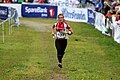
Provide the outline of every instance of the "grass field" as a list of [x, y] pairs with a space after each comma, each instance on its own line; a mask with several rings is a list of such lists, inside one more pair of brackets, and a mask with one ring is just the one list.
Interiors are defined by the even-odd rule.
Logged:
[[[54, 40], [52, 37], [50, 32], [42, 32], [36, 31], [30, 28], [26, 27], [26, 25], [21, 25], [19, 28], [15, 27], [13, 28], [13, 32], [10, 36], [6, 30], [5, 35], [5, 41], [4, 45], [2, 42], [1, 31], [0, 32], [0, 80], [120, 80], [120, 44], [116, 43], [113, 39], [113, 38], [103, 35], [97, 30], [92, 26], [85, 23], [81, 23], [69, 22], [74, 31], [74, 34], [69, 38], [65, 56], [64, 55], [63, 62], [63, 68], [61, 69], [57, 67], [56, 49], [55, 48], [54, 44]], [[46, 23], [52, 25], [57, 20], [53, 19], [42, 19], [36, 18], [38, 19], [30, 18], [21, 18], [21, 20], [28, 20], [30, 21]]]

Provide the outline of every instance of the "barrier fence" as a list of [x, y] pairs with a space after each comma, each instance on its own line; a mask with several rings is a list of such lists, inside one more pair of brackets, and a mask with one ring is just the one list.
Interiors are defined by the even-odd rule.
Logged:
[[[94, 25], [95, 28], [102, 32], [102, 34], [109, 35], [107, 36], [112, 36], [117, 43], [120, 43], [120, 33], [119, 28], [120, 28], [117, 24], [116, 26], [117, 21], [116, 23], [113, 16], [112, 20], [113, 18], [113, 23], [108, 23], [108, 27], [110, 27], [110, 29], [112, 32], [112, 34], [106, 33], [107, 29], [108, 30], [105, 25], [105, 16], [103, 14], [96, 12], [93, 10], [89, 8], [76, 8], [72, 7], [72, 8], [64, 6], [56, 6], [52, 5], [48, 4], [50, 5], [43, 4], [26, 3], [22, 4], [10, 4], [10, 6], [14, 7], [18, 11], [18, 15], [16, 15], [20, 17], [35, 18], [37, 17], [42, 18], [57, 18], [57, 16], [59, 13], [63, 13], [65, 17], [64, 16], [65, 20], [76, 22], [83, 22], [88, 23]], [[8, 7], [8, 4], [1, 4], [2, 6], [6, 6], [7, 5]], [[19, 21], [17, 18], [16, 21], [17, 19], [19, 23]]]
[[[0, 15], [1, 15], [3, 16], [0, 16], [1, 22], [0, 21], [0, 26], [2, 33], [2, 43], [6, 42], [5, 41], [5, 27], [8, 27], [9, 36], [12, 32], [12, 27], [15, 26], [15, 20], [12, 19], [14, 19], [16, 10], [14, 8], [10, 7], [4, 7], [4, 8], [1, 12]], [[7, 9], [8, 12], [6, 12]], [[1, 5], [0, 7], [1, 9]], [[4, 16], [6, 17], [3, 17]], [[8, 25], [5, 25], [6, 24]], [[2, 7], [2, 8], [3, 8], [3, 7]]]

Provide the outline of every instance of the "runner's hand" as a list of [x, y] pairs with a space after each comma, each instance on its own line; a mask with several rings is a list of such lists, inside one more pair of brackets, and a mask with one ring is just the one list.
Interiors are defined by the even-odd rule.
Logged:
[[70, 31], [69, 30], [68, 35], [72, 35], [72, 32]]
[[52, 37], [53, 36], [56, 34], [52, 33]]
[[67, 34], [69, 33], [63, 30], [59, 31], [65, 34]]

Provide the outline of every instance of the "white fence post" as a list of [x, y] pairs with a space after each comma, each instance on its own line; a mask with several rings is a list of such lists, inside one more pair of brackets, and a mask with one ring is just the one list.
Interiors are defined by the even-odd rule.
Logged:
[[4, 23], [2, 23], [2, 32], [3, 44], [5, 40], [4, 39]]
[[[4, 44], [5, 40], [5, 31], [4, 33], [5, 29], [5, 22], [9, 21], [8, 22], [8, 26], [9, 36], [12, 32], [12, 26], [16, 25], [15, 24], [15, 21], [13, 24], [12, 20], [13, 22], [12, 18], [14, 18], [14, 17], [16, 13], [15, 14], [15, 10], [16, 9], [12, 10], [10, 10], [11, 9], [13, 8], [9, 8], [9, 9], [9, 13], [11, 13], [7, 15], [9, 15], [7, 19], [1, 22], [0, 23], [0, 27], [2, 27], [2, 41]], [[12, 11], [13, 11], [13, 15], [12, 13], [11, 15]]]

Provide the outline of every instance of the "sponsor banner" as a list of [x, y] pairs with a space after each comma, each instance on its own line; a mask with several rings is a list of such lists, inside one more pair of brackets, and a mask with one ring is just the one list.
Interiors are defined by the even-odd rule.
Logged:
[[57, 6], [44, 5], [36, 4], [22, 4], [22, 8], [21, 11], [22, 9], [21, 13], [22, 11], [22, 16], [25, 17], [39, 18], [57, 18]]
[[96, 12], [95, 15], [96, 15], [95, 18], [95, 24], [94, 24], [96, 29], [97, 29], [103, 33], [104, 34], [106, 30], [105, 25], [105, 16], [103, 14]]
[[95, 12], [94, 14], [93, 10], [88, 9], [88, 23], [93, 24], [95, 23]]
[[77, 22], [87, 22], [88, 20], [88, 18], [87, 9], [81, 8], [76, 8], [62, 7], [58, 7], [58, 14], [62, 13], [63, 14], [64, 14], [65, 21], [66, 20]]
[[21, 17], [21, 4], [9, 4], [5, 3], [7, 4], [3, 3], [0, 3], [0, 6], [11, 7], [16, 9], [18, 13], [18, 17]]
[[8, 18], [8, 7], [0, 6], [0, 19], [4, 20]]
[[118, 21], [115, 21], [113, 25], [114, 27], [113, 31], [114, 29], [114, 40], [118, 43], [120, 43], [120, 26], [118, 25]]

